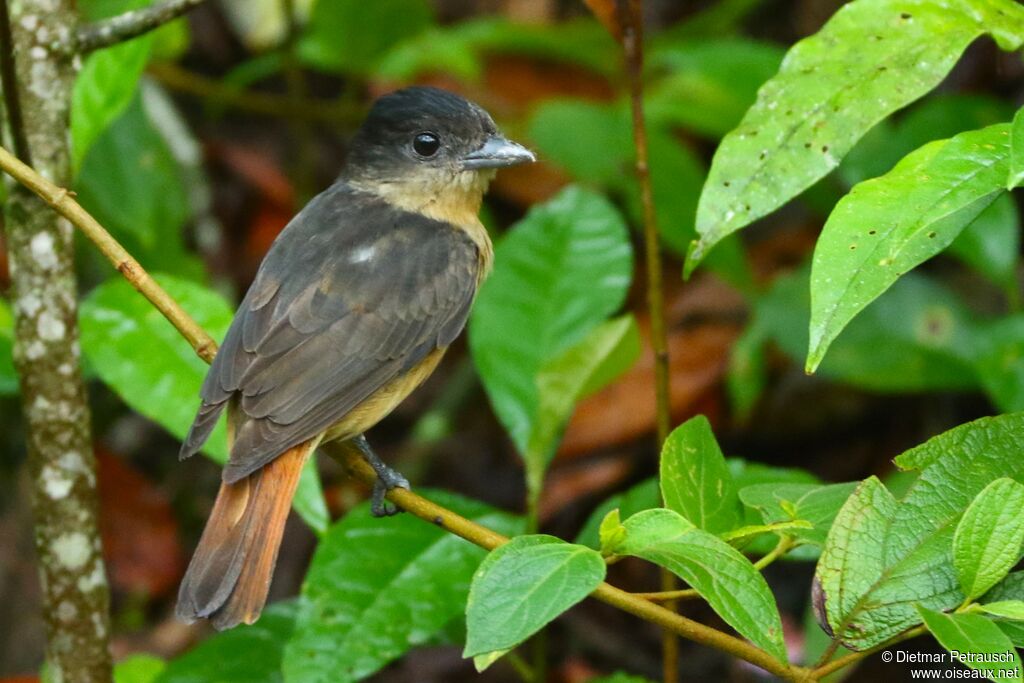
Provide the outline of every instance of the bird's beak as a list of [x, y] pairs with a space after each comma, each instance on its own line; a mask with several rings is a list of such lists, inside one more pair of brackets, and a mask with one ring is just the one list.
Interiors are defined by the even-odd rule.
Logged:
[[491, 135], [480, 148], [462, 157], [462, 169], [467, 170], [488, 169], [506, 167], [535, 161], [536, 157], [532, 152], [520, 144], [510, 141], [499, 135]]

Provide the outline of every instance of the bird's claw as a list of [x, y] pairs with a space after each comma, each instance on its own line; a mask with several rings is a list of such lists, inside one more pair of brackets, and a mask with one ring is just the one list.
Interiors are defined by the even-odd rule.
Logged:
[[396, 488], [410, 489], [410, 485], [407, 479], [397, 471], [385, 465], [373, 451], [364, 437], [360, 436], [354, 440], [367, 461], [375, 471], [376, 477], [373, 487], [371, 499], [371, 514], [375, 517], [393, 516], [404, 510], [396, 505], [389, 505], [386, 500], [387, 493]]

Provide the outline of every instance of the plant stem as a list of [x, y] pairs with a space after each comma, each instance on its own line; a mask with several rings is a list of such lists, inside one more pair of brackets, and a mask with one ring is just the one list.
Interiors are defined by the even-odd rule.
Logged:
[[[32, 481], [32, 501], [35, 543], [47, 640], [46, 657], [52, 680], [82, 683], [109, 681], [111, 676], [109, 591], [101, 550], [95, 463], [86, 390], [80, 372], [73, 234], [70, 226], [23, 187], [13, 188], [4, 207], [7, 251], [10, 263], [15, 329], [14, 359], [19, 378], [22, 408], [27, 434], [28, 468]], [[73, 0], [22, 0], [8, 3], [4, 1], [2, 86], [8, 111], [16, 113], [11, 122], [14, 144], [48, 177], [61, 184], [70, 181], [69, 110], [75, 71], [69, 59], [54, 50], [47, 37], [68, 35], [76, 28], [77, 14]]]
[[818, 680], [831, 674], [870, 655], [904, 641], [918, 636], [927, 632], [926, 627], [922, 625], [909, 630], [867, 650], [851, 653], [835, 660], [818, 665], [811, 672], [812, 680]]
[[700, 594], [694, 589], [682, 589], [678, 590], [663, 591], [644, 593], [632, 593], [634, 596], [654, 602], [667, 602], [684, 599], [692, 599], [699, 598]]
[[140, 265], [97, 221], [76, 202], [69, 191], [47, 180], [34, 170], [0, 147], [0, 167], [20, 183], [37, 195], [58, 213], [80, 229], [100, 250], [119, 272], [162, 313], [192, 346], [200, 357], [210, 363], [216, 352], [217, 344], [156, 282]]
[[[643, 205], [644, 239], [647, 276], [647, 298], [650, 320], [650, 335], [654, 361], [657, 437], [659, 450], [668, 437], [670, 428], [670, 401], [669, 364], [662, 284], [662, 267], [659, 238], [650, 176], [648, 146], [643, 106], [643, 21], [641, 0], [616, 0], [629, 85], [636, 160], [635, 167]], [[662, 642], [664, 683], [673, 683], [678, 680], [679, 645], [671, 631], [665, 629]], [[677, 585], [674, 575], [663, 569], [661, 573], [662, 591], [671, 591]], [[675, 604], [669, 603], [667, 607], [674, 610]]]
[[758, 570], [762, 570], [787, 553], [794, 545], [794, 539], [788, 535], [780, 535], [779, 541], [773, 549], [754, 563], [754, 567]]
[[129, 40], [159, 27], [184, 14], [203, 2], [203, 0], [163, 0], [152, 5], [92, 23], [80, 26], [74, 34], [74, 40], [72, 44], [64, 46], [67, 53], [76, 52], [82, 54]]

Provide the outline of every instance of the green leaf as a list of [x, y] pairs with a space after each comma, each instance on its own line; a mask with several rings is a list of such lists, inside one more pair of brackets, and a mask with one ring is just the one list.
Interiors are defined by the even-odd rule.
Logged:
[[[327, 682], [344, 683], [363, 679], [415, 646], [425, 643], [463, 612], [471, 578], [486, 552], [438, 526], [426, 525], [409, 515], [378, 519], [369, 514], [369, 505], [365, 503], [351, 510], [343, 519], [333, 525], [318, 546], [302, 587], [302, 606], [297, 616], [295, 630], [285, 649], [283, 669], [286, 679], [306, 683]], [[503, 533], [516, 533], [522, 525], [514, 518], [475, 501], [439, 491], [419, 491], [423, 495], [473, 521]]]
[[[81, 343], [84, 354], [102, 381], [112, 389], [133, 409], [162, 426], [179, 439], [186, 434], [197, 409], [199, 391], [208, 368], [161, 313], [126, 282], [119, 278], [108, 281], [91, 292], [82, 303], [80, 310]], [[168, 275], [156, 275], [157, 282], [215, 339], [222, 339], [231, 321], [232, 312], [226, 301], [216, 293], [197, 284]], [[302, 476], [294, 503], [296, 509], [315, 530], [320, 531], [327, 527], [328, 515], [312, 458]], [[223, 420], [203, 447], [203, 452], [221, 464], [227, 460], [227, 440]]]
[[529, 436], [525, 456], [528, 484], [533, 492], [539, 492], [545, 472], [553, 456], [562, 432], [579, 400], [604, 386], [633, 365], [640, 353], [640, 337], [635, 321], [630, 314], [606, 322], [593, 329], [587, 336], [553, 359], [542, 364], [536, 379], [539, 403]]
[[135, 654], [127, 657], [116, 664], [113, 673], [113, 683], [154, 683], [166, 667], [166, 663], [160, 658], [146, 654]]
[[370, 3], [359, 0], [317, 0], [305, 30], [298, 44], [299, 55], [308, 64], [317, 68], [359, 76], [367, 76], [387, 50], [402, 41], [418, 34], [433, 24], [432, 9], [425, 0], [376, 0]]
[[826, 485], [810, 484], [782, 484], [774, 483], [749, 486], [739, 490], [739, 498], [743, 504], [758, 510], [766, 524], [774, 524], [795, 519], [809, 521], [810, 529], [793, 529], [789, 534], [803, 543], [823, 546], [827, 535], [840, 509], [857, 487], [857, 483], [847, 483]]
[[1013, 119], [1011, 131], [1011, 143], [1010, 166], [1006, 186], [1008, 191], [1020, 185], [1024, 179], [1024, 107], [1017, 111]]
[[1008, 167], [1009, 127], [1001, 123], [981, 130], [965, 132], [948, 140], [930, 143], [904, 158], [892, 171], [880, 178], [860, 183], [837, 205], [828, 220], [815, 249], [811, 279], [811, 324], [807, 371], [814, 371], [831, 343], [851, 319], [906, 272], [948, 247], [964, 228], [976, 219], [1000, 194]]
[[602, 551], [602, 555], [608, 555], [625, 537], [625, 529], [622, 525], [620, 511], [616, 508], [608, 513], [602, 520], [599, 527], [599, 540]]
[[208, 638], [184, 654], [170, 661], [157, 679], [157, 683], [272, 683], [280, 683], [283, 651], [293, 629], [298, 606], [297, 601], [287, 601], [270, 605], [255, 624], [239, 626]]
[[1021, 361], [1024, 356], [1024, 315], [1016, 314], [980, 325], [975, 336], [976, 349], [973, 360], [977, 374], [986, 392], [1000, 410], [1008, 412], [1024, 409], [1024, 365]]
[[977, 420], [950, 430], [895, 458], [900, 468], [922, 470], [899, 505], [882, 484], [873, 478], [863, 482], [839, 512], [826, 541], [816, 575], [823, 593], [828, 624], [842, 644], [857, 650], [871, 647], [919, 623], [919, 616], [912, 606], [915, 602], [929, 609], [946, 610], [959, 606], [964, 600], [952, 561], [954, 529], [970, 503], [990, 482], [1001, 477], [1024, 481], [1024, 461], [1019, 456], [1019, 443], [1024, 430], [1024, 412]]
[[1020, 219], [1015, 202], [1009, 194], [1003, 194], [977, 216], [950, 245], [947, 251], [1006, 291], [1010, 291], [1017, 286], [1015, 271], [1017, 256], [1020, 252]]
[[468, 657], [511, 648], [527, 639], [555, 618], [590, 594], [604, 579], [606, 566], [599, 553], [587, 547], [567, 543], [549, 535], [530, 535], [515, 538], [491, 552], [474, 575], [466, 608], [467, 640], [463, 656]]
[[605, 676], [597, 678], [590, 679], [589, 683], [652, 683], [649, 679], [638, 676], [634, 676], [624, 673], [618, 672], [609, 676]]
[[1010, 573], [999, 582], [980, 599], [981, 602], [988, 603], [1011, 601], [1024, 601], [1024, 571], [1016, 571]]
[[1019, 621], [1024, 620], [1024, 601], [1018, 600], [1010, 600], [977, 605], [977, 608], [986, 613], [994, 616]]
[[735, 486], [731, 474], [706, 417], [698, 415], [677, 428], [671, 433], [663, 446], [660, 461], [660, 484], [665, 507], [682, 515], [697, 527], [717, 535], [733, 529], [740, 523], [740, 507]]
[[1021, 545], [1024, 541], [1024, 486], [1011, 479], [1001, 478], [994, 481], [982, 490], [967, 508], [956, 529], [953, 541], [953, 560], [961, 586], [968, 599], [972, 600], [982, 595], [1004, 578], [1021, 557]]
[[657, 479], [651, 478], [634, 485], [625, 492], [613, 495], [599, 505], [590, 515], [577, 536], [574, 542], [596, 549], [601, 548], [599, 533], [600, 524], [610, 512], [617, 509], [622, 517], [628, 517], [640, 511], [660, 507], [660, 491]]
[[800, 519], [777, 522], [763, 524], [742, 526], [719, 535], [722, 539], [739, 548], [743, 548], [748, 542], [762, 536], [769, 535], [775, 537], [783, 534], [794, 535], [795, 530], [808, 530], [814, 528], [810, 521]]
[[495, 412], [521, 453], [526, 453], [533, 428], [538, 419], [539, 391], [537, 378], [545, 364], [569, 349], [621, 306], [631, 279], [632, 255], [626, 227], [615, 209], [600, 195], [572, 186], [544, 204], [536, 207], [497, 245], [494, 272], [481, 289], [470, 320], [470, 347], [478, 370]]
[[[970, 311], [951, 291], [919, 273], [909, 273], [856, 318], [836, 341], [819, 369], [820, 375], [873, 391], [898, 392], [977, 388], [979, 380], [972, 365], [976, 354], [977, 335]], [[807, 269], [800, 269], [795, 274], [777, 279], [768, 294], [755, 303], [755, 320], [791, 359], [800, 363], [806, 356], [808, 339], [806, 333], [809, 307]]]
[[765, 353], [765, 345], [767, 337], [762, 325], [756, 324], [756, 317], [754, 322], [746, 327], [730, 349], [726, 380], [730, 404], [736, 416], [742, 421], [746, 421], [750, 416], [768, 381]]
[[701, 595], [722, 619], [738, 632], [782, 662], [787, 662], [780, 616], [774, 598], [763, 577], [742, 554], [724, 541], [694, 525], [677, 513], [667, 509], [655, 509], [638, 513], [625, 521], [626, 535], [614, 553], [639, 557], [666, 568], [681, 578]]
[[784, 52], [779, 46], [738, 38], [720, 38], [661, 43], [646, 56], [647, 69], [664, 77], [652, 80], [645, 109], [648, 120], [652, 126], [675, 125], [717, 139], [737, 125], [749, 107], [755, 100], [758, 88], [777, 71]]
[[72, 166], [76, 174], [92, 144], [127, 107], [136, 91], [136, 86], [149, 57], [153, 38], [151, 33], [129, 41], [93, 52], [86, 59], [73, 85], [71, 108]]
[[[1021, 681], [1021, 659], [1009, 638], [990, 620], [975, 613], [946, 614], [918, 605], [918, 609], [928, 629], [946, 650], [960, 653], [961, 657], [953, 656], [952, 660], [976, 670], [987, 672], [990, 679]], [[995, 661], [977, 661], [988, 659]]]
[[948, 73], [966, 47], [984, 32], [992, 34], [1003, 49], [1017, 49], [1024, 35], [1024, 9], [1011, 0], [945, 0], [941, 2], [918, 0], [857, 0], [842, 6], [819, 32], [797, 43], [787, 54], [779, 73], [760, 89], [757, 100], [738, 127], [725, 138], [716, 152], [697, 214], [697, 231], [700, 236], [687, 260], [688, 273], [720, 239], [777, 208], [827, 174], [868, 130], [881, 120], [934, 88]]
[[7, 395], [18, 393], [19, 387], [18, 376], [13, 363], [13, 344], [14, 326], [13, 313], [6, 299], [0, 298], [0, 394]]

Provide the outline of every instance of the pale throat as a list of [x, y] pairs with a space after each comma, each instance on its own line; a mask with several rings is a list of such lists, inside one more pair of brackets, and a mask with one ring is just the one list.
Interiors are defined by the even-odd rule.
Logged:
[[434, 171], [427, 171], [399, 181], [375, 182], [364, 183], [357, 181], [351, 183], [357, 189], [375, 194], [397, 208], [422, 215], [454, 226], [465, 231], [478, 247], [482, 267], [481, 278], [490, 271], [493, 258], [493, 247], [485, 228], [479, 219], [479, 212], [484, 194], [490, 182], [496, 176], [496, 169], [472, 171], [461, 171], [454, 174], [444, 174]]

